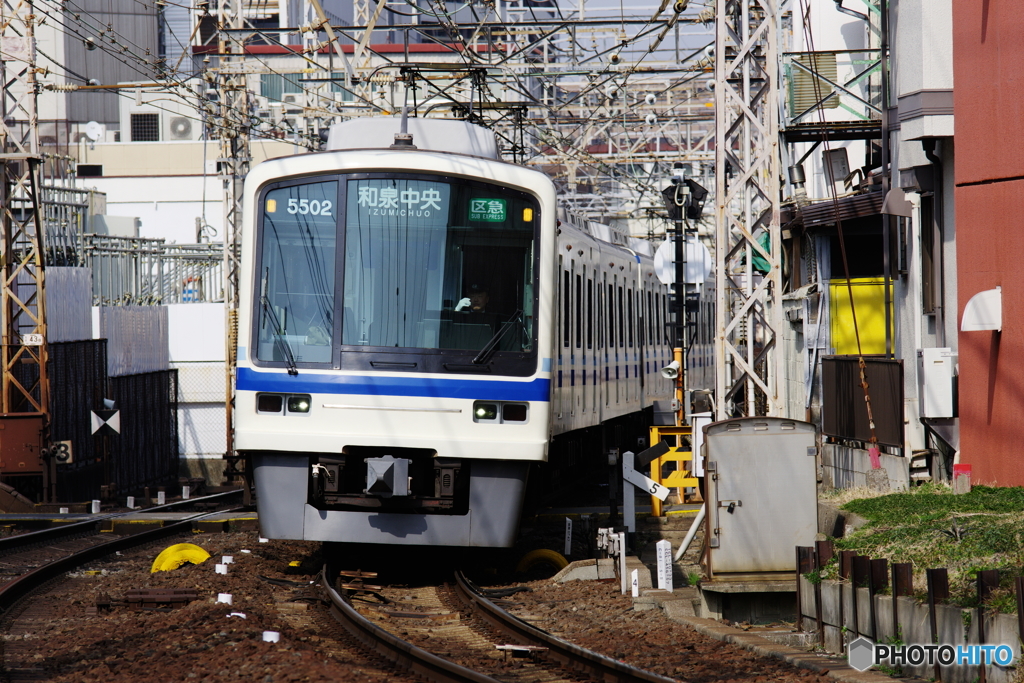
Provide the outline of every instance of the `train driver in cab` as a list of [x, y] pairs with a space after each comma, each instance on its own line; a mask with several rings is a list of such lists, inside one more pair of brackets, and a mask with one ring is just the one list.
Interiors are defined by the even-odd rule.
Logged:
[[487, 305], [489, 301], [489, 296], [486, 288], [476, 284], [472, 284], [466, 291], [466, 296], [458, 302], [455, 308], [455, 312], [476, 313], [487, 313]]

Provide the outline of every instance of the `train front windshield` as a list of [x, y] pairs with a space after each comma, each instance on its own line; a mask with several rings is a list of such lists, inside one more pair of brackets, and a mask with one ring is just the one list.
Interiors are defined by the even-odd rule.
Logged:
[[254, 342], [256, 362], [262, 365], [300, 367], [382, 368], [425, 372], [452, 371], [453, 367], [485, 366], [499, 374], [528, 375], [536, 369], [534, 312], [539, 208], [533, 196], [492, 184], [431, 175], [354, 174], [272, 185], [261, 194]]

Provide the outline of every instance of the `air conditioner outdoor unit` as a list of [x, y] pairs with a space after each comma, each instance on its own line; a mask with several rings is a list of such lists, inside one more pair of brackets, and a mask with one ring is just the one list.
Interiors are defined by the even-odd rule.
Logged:
[[178, 116], [170, 115], [166, 116], [167, 122], [167, 130], [165, 139], [178, 141], [196, 139], [194, 132], [200, 128], [197, 122], [186, 116]]
[[956, 413], [954, 386], [958, 354], [949, 348], [925, 348], [917, 351], [918, 365], [919, 413], [922, 418], [952, 418]]

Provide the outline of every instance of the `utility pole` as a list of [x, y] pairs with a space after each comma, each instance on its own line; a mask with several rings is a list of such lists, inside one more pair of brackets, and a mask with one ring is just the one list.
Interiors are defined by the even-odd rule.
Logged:
[[0, 127], [0, 216], [2, 235], [0, 242], [0, 365], [3, 386], [0, 392], [0, 417], [6, 429], [0, 443], [8, 462], [20, 457], [26, 466], [21, 472], [43, 475], [43, 500], [54, 501], [56, 491], [52, 464], [45, 454], [49, 421], [49, 390], [46, 365], [47, 361], [43, 226], [40, 208], [42, 158], [40, 154], [37, 105], [38, 90], [34, 31], [36, 20], [33, 3], [4, 1], [0, 5], [1, 47], [0, 78], [3, 85]]
[[[237, 31], [245, 27], [243, 0], [218, 0], [218, 22], [221, 29], [236, 29], [230, 33], [222, 30], [218, 41], [219, 65], [218, 81], [220, 114], [214, 120], [215, 132], [220, 142], [219, 168], [224, 194], [224, 293], [227, 335], [226, 354], [226, 425], [225, 478], [227, 482], [245, 481], [246, 474], [234, 447], [233, 413], [235, 380], [237, 368], [238, 313], [240, 270], [240, 246], [242, 227], [243, 182], [250, 166], [249, 101], [246, 75], [242, 66], [245, 60], [244, 47], [248, 34]], [[248, 502], [249, 489], [246, 485], [246, 498]]]
[[[778, 83], [778, 0], [716, 0], [715, 80], [716, 142], [716, 237], [715, 260], [717, 282], [716, 389], [717, 418], [781, 414], [778, 387], [782, 372], [782, 355], [779, 347], [782, 313], [781, 308], [780, 171]], [[760, 234], [767, 233], [767, 250], [759, 242]]]

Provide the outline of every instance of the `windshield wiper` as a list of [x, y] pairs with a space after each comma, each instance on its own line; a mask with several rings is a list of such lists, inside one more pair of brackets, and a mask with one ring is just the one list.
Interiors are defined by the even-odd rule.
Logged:
[[266, 295], [266, 291], [269, 272], [265, 276], [262, 282], [260, 302], [265, 315], [269, 313], [274, 329], [274, 335], [275, 343], [279, 345], [283, 350], [287, 360], [288, 375], [298, 375], [297, 365], [294, 356], [290, 347], [283, 338], [284, 332], [277, 316]]
[[484, 346], [472, 360], [473, 364], [481, 364], [486, 363], [497, 349], [498, 344], [508, 331], [512, 329], [513, 323], [520, 322], [523, 311], [520, 308], [508, 321], [504, 322], [499, 330]]

